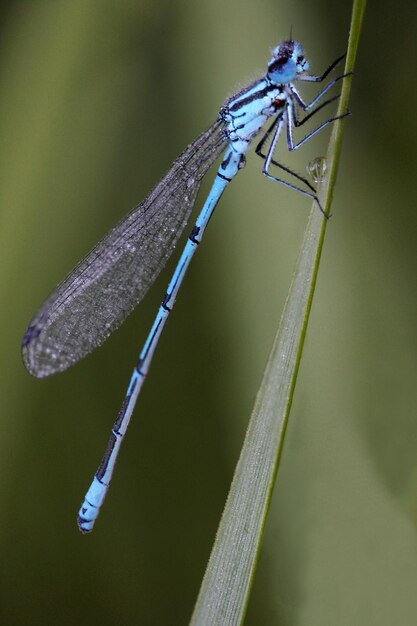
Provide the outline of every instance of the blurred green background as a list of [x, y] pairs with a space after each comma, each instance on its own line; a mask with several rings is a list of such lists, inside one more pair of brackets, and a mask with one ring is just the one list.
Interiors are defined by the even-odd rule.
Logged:
[[[303, 43], [316, 74], [346, 49], [350, 3], [255, 0], [124, 1], [88, 0], [14, 1], [1, 4], [0, 117], [0, 314], [1, 318], [0, 383], [1, 410], [0, 463], [0, 619], [3, 624], [186, 624], [191, 613], [287, 291], [311, 202], [264, 179], [255, 155], [227, 191], [191, 269], [159, 349], [125, 443], [109, 497], [92, 536], [80, 535], [74, 518], [101, 456], [132, 369], [174, 264], [174, 258], [138, 310], [102, 348], [64, 374], [44, 380], [31, 379], [20, 361], [20, 341], [26, 326], [42, 300], [111, 225], [142, 199], [182, 148], [212, 122], [225, 98], [264, 71], [272, 47], [291, 32]], [[417, 479], [415, 242], [417, 218], [414, 182], [416, 123], [416, 3], [402, 3], [396, 10], [385, 0], [369, 8], [358, 59], [334, 205], [283, 458], [246, 622], [251, 625], [412, 625], [417, 616]], [[325, 135], [288, 161], [301, 172], [310, 158], [325, 151]]]

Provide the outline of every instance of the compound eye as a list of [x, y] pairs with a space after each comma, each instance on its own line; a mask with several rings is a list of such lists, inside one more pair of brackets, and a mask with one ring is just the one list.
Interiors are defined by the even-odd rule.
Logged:
[[289, 82], [293, 80], [296, 74], [296, 65], [292, 59], [284, 58], [281, 57], [275, 61], [269, 64], [268, 69], [268, 76], [271, 81], [277, 84], [284, 84]]

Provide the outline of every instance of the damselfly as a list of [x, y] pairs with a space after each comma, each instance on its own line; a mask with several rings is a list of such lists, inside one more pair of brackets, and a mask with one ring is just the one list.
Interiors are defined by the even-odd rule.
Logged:
[[[143, 297], [171, 255], [191, 213], [202, 178], [220, 155], [224, 153], [210, 192], [191, 232], [133, 372], [123, 404], [115, 422], [106, 451], [79, 512], [77, 525], [84, 534], [91, 531], [109, 487], [119, 449], [164, 326], [174, 305], [177, 294], [191, 260], [202, 239], [205, 229], [225, 188], [245, 164], [245, 155], [254, 138], [259, 135], [268, 120], [273, 120], [254, 151], [263, 159], [262, 173], [269, 178], [314, 199], [319, 209], [323, 212], [314, 187], [308, 180], [273, 158], [280, 132], [285, 126], [287, 147], [291, 151], [296, 150], [317, 133], [343, 115], [332, 117], [321, 124], [297, 143], [293, 141], [293, 129], [300, 127], [320, 110], [335, 100], [337, 96], [315, 105], [344, 75], [334, 78], [307, 104], [294, 86], [295, 81], [322, 82], [343, 58], [338, 58], [320, 77], [308, 74], [309, 64], [299, 43], [288, 39], [274, 49], [265, 75], [230, 98], [220, 110], [217, 120], [183, 151], [165, 175], [144, 200], [113, 228], [72, 271], [46, 301], [29, 325], [23, 340], [23, 359], [28, 371], [35, 376], [44, 377], [64, 370], [100, 345], [126, 318]], [[292, 177], [293, 183], [278, 177], [280, 170]], [[300, 111], [311, 111], [300, 119]]]

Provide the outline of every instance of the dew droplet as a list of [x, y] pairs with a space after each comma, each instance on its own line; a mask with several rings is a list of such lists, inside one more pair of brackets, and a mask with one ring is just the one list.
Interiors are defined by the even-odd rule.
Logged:
[[135, 253], [136, 251], [136, 246], [132, 243], [128, 241], [128, 242], [125, 243], [125, 248], [127, 252], [131, 253]]
[[310, 161], [306, 168], [307, 172], [310, 177], [315, 183], [319, 183], [323, 181], [325, 177], [327, 169], [327, 161], [325, 157], [316, 157]]

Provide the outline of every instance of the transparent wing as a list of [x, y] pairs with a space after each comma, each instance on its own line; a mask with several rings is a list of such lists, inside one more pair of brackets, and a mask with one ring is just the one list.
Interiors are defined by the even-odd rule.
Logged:
[[79, 360], [103, 342], [126, 318], [143, 297], [170, 257], [191, 213], [202, 178], [224, 148], [226, 142], [223, 122], [217, 121], [184, 150], [158, 184], [154, 187], [145, 200], [124, 217], [90, 252], [72, 271], [49, 297], [30, 323], [23, 340], [22, 350], [25, 366], [32, 375], [42, 377], [64, 370]]

